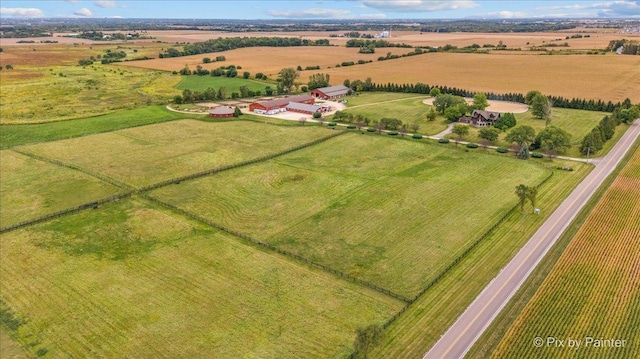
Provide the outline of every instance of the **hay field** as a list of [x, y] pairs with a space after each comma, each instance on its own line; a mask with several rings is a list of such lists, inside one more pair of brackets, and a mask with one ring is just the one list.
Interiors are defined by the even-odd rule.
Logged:
[[[612, 358], [634, 358], [640, 356], [640, 336], [636, 326], [640, 319], [640, 240], [640, 223], [637, 219], [640, 212], [640, 152], [636, 151], [632, 157], [595, 207], [527, 305], [518, 316], [492, 355], [493, 358], [519, 357], [539, 357], [574, 358], [577, 350], [544, 345], [537, 348], [531, 344], [534, 337], [551, 335], [561, 339], [569, 337], [583, 341], [579, 352], [585, 357]], [[614, 339], [625, 340], [626, 344], [620, 347], [595, 347], [593, 342], [588, 346], [587, 337], [598, 339]]]
[[383, 322], [400, 309], [402, 304], [385, 296], [284, 258], [241, 243], [236, 239], [137, 198], [133, 198], [21, 230], [3, 234], [0, 267], [3, 311], [20, 322], [13, 334], [32, 357], [43, 351], [50, 357], [209, 357], [213, 358], [256, 357], [264, 358], [345, 357], [351, 352], [356, 327]]
[[95, 135], [27, 146], [22, 147], [28, 151], [76, 165], [82, 168], [111, 177], [134, 186], [142, 186], [201, 171], [235, 163], [273, 153], [323, 137], [330, 134], [326, 129], [314, 126], [308, 126], [304, 128], [273, 126], [266, 126], [251, 122], [239, 121], [220, 123], [215, 123], [192, 120], [178, 120], [159, 124], [139, 127]]
[[[300, 81], [306, 83], [310, 75], [320, 72], [325, 72], [326, 67], [333, 67], [345, 61], [371, 60], [376, 61], [379, 56], [384, 56], [389, 52], [400, 55], [412, 51], [412, 49], [400, 48], [388, 48], [379, 49], [373, 54], [360, 54], [358, 48], [350, 48], [333, 46], [327, 47], [258, 47], [237, 49], [218, 53], [193, 55], [189, 56], [119, 63], [120, 66], [130, 66], [149, 69], [155, 69], [168, 71], [181, 70], [186, 64], [193, 70], [199, 64], [205, 69], [211, 70], [223, 65], [239, 65], [243, 67], [239, 72], [248, 71], [253, 75], [260, 71], [274, 80], [281, 68], [290, 67], [297, 68], [297, 66], [305, 67], [319, 65], [322, 70], [309, 70], [300, 72]], [[226, 56], [226, 61], [207, 64], [201, 62], [204, 57], [209, 57], [213, 55], [222, 55]], [[350, 67], [364, 69], [361, 64]], [[332, 79], [332, 83], [343, 83], [337, 81]]]
[[1, 150], [0, 155], [0, 227], [4, 227], [58, 211], [73, 207], [116, 194], [120, 189], [83, 173], [34, 159], [10, 150]]
[[341, 83], [346, 79], [364, 79], [369, 76], [376, 83], [413, 83], [422, 82], [427, 84], [463, 88], [471, 91], [504, 93], [515, 92], [525, 93], [532, 89], [537, 89], [548, 95], [555, 95], [570, 98], [601, 99], [614, 102], [621, 101], [628, 97], [634, 102], [640, 102], [640, 93], [635, 89], [640, 88], [640, 59], [636, 56], [594, 55], [577, 55], [555, 56], [506, 52], [505, 53], [475, 54], [439, 53], [422, 55], [350, 67], [333, 68], [322, 71], [330, 74], [332, 83]]
[[[516, 203], [515, 196], [504, 195], [504, 188], [513, 188], [519, 183], [536, 184], [548, 174], [548, 170], [529, 162], [517, 161], [510, 158], [451, 150], [445, 146], [388, 139], [376, 134], [363, 135], [352, 133], [257, 166], [251, 166], [157, 190], [152, 195], [236, 230], [300, 255], [409, 297], [413, 296], [432, 278], [447, 265], [480, 233], [491, 225]], [[481, 192], [474, 189], [481, 183]], [[510, 173], [519, 173], [516, 179]]]

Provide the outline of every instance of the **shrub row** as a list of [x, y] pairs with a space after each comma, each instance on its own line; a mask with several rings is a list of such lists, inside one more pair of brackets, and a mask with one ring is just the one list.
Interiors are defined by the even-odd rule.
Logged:
[[507, 153], [510, 151], [506, 148], [502, 147], [497, 147], [496, 150], [497, 152], [502, 153]]
[[536, 158], [542, 158], [545, 156], [541, 153], [537, 152], [533, 152], [529, 155], [531, 155], [531, 157]]
[[442, 138], [438, 140], [438, 142], [444, 144], [448, 144], [450, 142], [449, 139], [445, 138]]
[[468, 148], [474, 148], [474, 149], [479, 147], [479, 145], [475, 143], [467, 143], [466, 146]]

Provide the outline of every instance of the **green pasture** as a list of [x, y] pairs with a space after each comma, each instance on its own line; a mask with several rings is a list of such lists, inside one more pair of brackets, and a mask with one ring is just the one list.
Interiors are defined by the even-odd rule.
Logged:
[[[416, 123], [420, 125], [419, 133], [430, 135], [434, 135], [446, 129], [447, 124], [444, 118], [439, 116], [433, 121], [428, 121], [426, 115], [432, 106], [422, 103], [426, 96], [420, 96], [416, 97], [416, 94], [403, 94], [406, 98], [387, 100], [392, 102], [385, 102], [384, 97], [374, 96], [380, 99], [380, 103], [363, 104], [354, 108], [347, 108], [344, 112], [356, 115], [360, 114], [373, 121], [378, 121], [383, 118], [395, 118], [401, 120], [403, 124], [407, 125], [409, 132], [412, 132], [410, 125]], [[376, 95], [381, 95], [378, 93], [372, 93]]]
[[134, 198], [4, 234], [0, 262], [3, 319], [13, 319], [10, 333], [32, 357], [45, 353], [47, 357], [118, 357], [301, 358], [346, 357], [351, 351], [357, 327], [385, 321], [402, 307], [401, 303], [386, 296], [290, 260], [280, 255], [258, 249], [200, 223], [193, 221], [138, 198]]
[[0, 155], [0, 227], [4, 227], [93, 201], [113, 195], [119, 192], [118, 188], [83, 173], [31, 158], [10, 150], [1, 150]]
[[132, 68], [120, 68], [97, 64], [83, 67], [75, 66], [38, 67], [32, 69], [33, 77], [2, 82], [3, 99], [0, 105], [1, 118], [0, 124], [25, 124], [84, 118], [112, 112], [119, 109], [131, 108], [164, 103], [178, 92], [174, 87], [180, 79], [166, 72], [145, 70]]
[[134, 186], [142, 186], [185, 175], [243, 161], [284, 150], [332, 134], [325, 129], [315, 126], [300, 128], [280, 126], [268, 126], [246, 121], [234, 121], [215, 123], [191, 120], [180, 120], [100, 134], [22, 147], [26, 150], [78, 166], [85, 169], [111, 177]]
[[268, 163], [239, 169], [157, 190], [152, 195], [236, 230], [323, 264], [409, 297], [416, 294], [484, 230], [516, 204], [512, 189], [519, 183], [534, 185], [547, 176], [548, 170], [532, 162], [520, 161], [509, 157], [457, 151], [440, 145], [390, 139], [376, 134], [365, 135], [353, 133], [273, 160]]
[[[226, 77], [200, 76], [193, 75], [189, 76], [180, 76], [180, 82], [175, 86], [179, 90], [183, 90], [188, 89], [192, 91], [204, 92], [209, 87], [213, 88], [217, 91], [220, 87], [226, 87], [229, 96], [234, 92], [240, 93], [239, 87], [246, 86], [253, 91], [261, 91], [262, 95], [265, 95], [265, 87], [268, 86], [275, 90], [276, 86], [270, 83], [249, 79], [245, 79], [241, 77], [230, 78]], [[239, 74], [241, 75], [243, 70], [239, 70]]]
[[574, 171], [555, 171], [554, 175], [541, 187], [538, 196], [538, 206], [542, 209], [541, 215], [513, 213], [502, 225], [483, 241], [462, 261], [451, 270], [447, 275], [409, 307], [394, 323], [387, 328], [385, 338], [370, 356], [376, 358], [418, 358], [424, 355], [456, 320], [483, 289], [492, 280], [566, 197], [584, 178], [591, 170], [593, 166], [569, 161], [555, 160], [556, 164], [574, 167]]
[[38, 124], [4, 125], [0, 126], [0, 144], [2, 148], [26, 144], [52, 141], [117, 130], [178, 119], [193, 118], [193, 115], [174, 112], [167, 110], [161, 104], [133, 109], [119, 110], [103, 115], [73, 120], [62, 121]]

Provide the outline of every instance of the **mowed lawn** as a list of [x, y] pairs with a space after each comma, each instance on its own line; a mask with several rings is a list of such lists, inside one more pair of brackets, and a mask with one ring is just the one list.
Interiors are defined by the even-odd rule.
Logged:
[[507, 157], [459, 151], [441, 145], [391, 139], [374, 134], [361, 135], [353, 133], [276, 159], [258, 167], [252, 166], [154, 191], [152, 195], [214, 221], [315, 261], [371, 282], [406, 296], [413, 296], [463, 251], [465, 247], [516, 204], [513, 188], [520, 183], [535, 185], [548, 175], [548, 170], [533, 163]]
[[31, 158], [11, 150], [1, 150], [0, 155], [0, 227], [4, 227], [28, 220], [110, 196], [122, 190], [116, 187], [78, 171], [58, 166]]
[[[640, 354], [640, 334], [637, 329], [640, 318], [640, 226], [638, 219], [640, 211], [640, 152], [637, 151], [599, 201], [531, 300], [513, 323], [493, 354], [493, 358], [538, 357], [571, 358], [579, 357], [617, 358], [638, 358]], [[537, 335], [546, 338], [547, 334], [562, 339], [570, 338], [581, 340], [580, 357], [574, 349], [544, 345], [537, 348], [530, 344]], [[615, 347], [595, 340], [612, 340], [620, 340]]]
[[[426, 95], [406, 94], [399, 99], [394, 96], [380, 96], [380, 93], [366, 93], [355, 98], [364, 97], [366, 101], [377, 99], [379, 103], [364, 103], [360, 105], [353, 105], [347, 108], [344, 112], [356, 115], [361, 114], [372, 121], [378, 121], [384, 118], [395, 118], [401, 120], [403, 124], [407, 125], [408, 130], [412, 133], [411, 125], [415, 123], [420, 125], [418, 132], [429, 135], [434, 135], [446, 129], [447, 124], [442, 116], [433, 121], [427, 121], [426, 116], [432, 106], [424, 104], [423, 100], [428, 97]], [[347, 97], [348, 103], [352, 101], [351, 97]], [[356, 103], [360, 100], [359, 98]]]
[[[258, 81], [251, 79], [246, 79], [239, 77], [233, 78], [205, 76], [192, 76], [181, 76], [181, 80], [176, 87], [179, 90], [183, 90], [188, 89], [192, 91], [198, 91], [202, 92], [210, 87], [216, 90], [222, 87], [227, 88], [229, 98], [233, 92], [240, 93], [240, 86], [246, 86], [253, 91], [261, 91], [262, 94], [265, 94], [265, 87], [269, 86], [275, 90], [276, 85]], [[243, 70], [239, 70], [239, 75], [242, 75]]]
[[296, 127], [270, 126], [244, 121], [216, 123], [193, 120], [180, 120], [170, 122], [133, 128], [101, 134], [21, 147], [25, 150], [76, 165], [82, 168], [108, 176], [134, 186], [143, 186], [205, 170], [232, 164], [270, 154], [312, 141], [332, 134], [328, 130], [316, 126]]
[[356, 327], [376, 323], [381, 324], [401, 308], [403, 304], [388, 297], [320, 271], [291, 261], [285, 257], [249, 246], [214, 229], [155, 206], [138, 197], [27, 228], [3, 234], [0, 261], [3, 317], [15, 319], [11, 333], [33, 355], [44, 352], [51, 357], [197, 357], [220, 358], [316, 358], [345, 357], [351, 352]]

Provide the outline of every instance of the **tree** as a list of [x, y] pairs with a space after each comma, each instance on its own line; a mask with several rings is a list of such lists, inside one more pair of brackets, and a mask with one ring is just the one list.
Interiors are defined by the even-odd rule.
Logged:
[[522, 125], [515, 128], [510, 131], [505, 138], [506, 141], [510, 143], [515, 143], [522, 147], [526, 145], [534, 140], [536, 135], [534, 129], [530, 126], [526, 125]]
[[359, 121], [355, 123], [356, 128], [359, 130], [360, 130], [366, 126], [366, 123], [363, 121]]
[[538, 95], [542, 95], [542, 93], [540, 91], [536, 90], [532, 90], [528, 92], [527, 93], [525, 96], [525, 104], [531, 106], [533, 98]]
[[448, 122], [457, 122], [460, 117], [462, 116], [462, 112], [461, 112], [459, 107], [457, 106], [451, 106], [453, 107], [449, 107], [444, 111], [444, 115]]
[[411, 126], [412, 131], [415, 133], [420, 129], [420, 125], [417, 123], [413, 123]]
[[243, 78], [245, 79], [249, 79], [250, 77], [250, 72], [246, 71], [244, 71], [243, 74]]
[[618, 115], [621, 120], [625, 123], [629, 124], [633, 122], [636, 119], [640, 117], [640, 109], [635, 105], [620, 110]]
[[455, 106], [462, 104], [466, 105], [466, 101], [462, 97], [449, 94], [441, 94], [437, 95], [433, 102], [433, 106], [435, 107], [437, 111], [443, 114], [447, 108]]
[[355, 351], [365, 359], [367, 359], [368, 355], [371, 350], [384, 336], [384, 331], [381, 325], [373, 324], [366, 327], [359, 327], [356, 331], [357, 335], [354, 343], [354, 347]]
[[602, 149], [603, 144], [602, 142], [601, 135], [595, 131], [595, 129], [588, 134], [583, 138], [581, 145], [580, 150], [583, 155], [588, 155], [593, 154], [597, 152]]
[[330, 75], [328, 74], [321, 73], [318, 73], [314, 74], [309, 77], [309, 81], [307, 85], [308, 89], [311, 90], [315, 89], [329, 86]]
[[430, 90], [429, 94], [431, 97], [435, 97], [441, 94], [441, 92], [439, 88], [435, 87]]
[[266, 86], [265, 89], [265, 94], [268, 96], [272, 96], [273, 94], [273, 88], [270, 86]]
[[540, 147], [544, 150], [550, 153], [561, 152], [567, 151], [566, 150], [571, 147], [571, 134], [564, 130], [560, 128], [553, 126], [548, 126], [539, 133], [536, 137], [535, 142], [540, 143]]
[[317, 111], [315, 112], [314, 112], [312, 116], [314, 119], [318, 119], [322, 117], [322, 113]]
[[223, 86], [224, 87], [220, 87], [218, 90], [217, 98], [221, 100], [227, 99], [228, 93], [227, 88]]
[[437, 115], [437, 113], [434, 107], [432, 105], [429, 111], [426, 116], [428, 121], [433, 121], [436, 119]]
[[535, 211], [537, 199], [538, 190], [537, 187], [527, 187], [526, 193], [526, 197], [530, 202], [532, 206], [532, 211]]
[[406, 124], [402, 125], [399, 131], [399, 134], [403, 137], [408, 133], [408, 129]]
[[541, 94], [537, 94], [537, 95], [533, 97], [530, 107], [531, 107], [531, 113], [536, 117], [540, 119], [550, 120], [551, 112], [551, 103], [547, 97]]
[[520, 211], [524, 214], [524, 207], [528, 198], [528, 195], [529, 191], [527, 186], [523, 184], [519, 184], [521, 185], [516, 186], [515, 194], [517, 195], [519, 202]]
[[290, 92], [292, 87], [293, 87], [296, 80], [299, 76], [299, 74], [294, 68], [288, 67], [290, 68], [285, 68], [281, 69], [279, 73], [278, 84], [282, 90], [283, 93], [286, 93]]
[[517, 122], [513, 113], [505, 113], [500, 116], [500, 117], [493, 125], [494, 127], [504, 131], [515, 126]]
[[385, 125], [384, 124], [380, 122], [376, 122], [374, 127], [379, 134], [385, 129]]
[[307, 117], [300, 117], [299, 120], [298, 120], [301, 125], [304, 126], [308, 119]]
[[453, 127], [452, 132], [457, 135], [459, 140], [460, 140], [464, 137], [469, 133], [469, 126], [460, 124], [455, 124]]
[[190, 75], [192, 74], [191, 70], [190, 70], [188, 65], [186, 65], [178, 72], [182, 75]]
[[240, 117], [242, 114], [241, 110], [236, 106], [234, 110], [234, 115], [232, 116], [236, 117]]
[[203, 59], [203, 63], [207, 64], [212, 62], [211, 59], [212, 58], [206, 57], [204, 58]]
[[483, 93], [478, 93], [474, 95], [473, 102], [471, 106], [474, 109], [480, 110], [484, 110], [489, 106], [488, 103], [486, 95]]
[[499, 136], [499, 132], [497, 129], [489, 127], [484, 127], [479, 130], [478, 137], [485, 140], [489, 143], [493, 143], [497, 140]]

